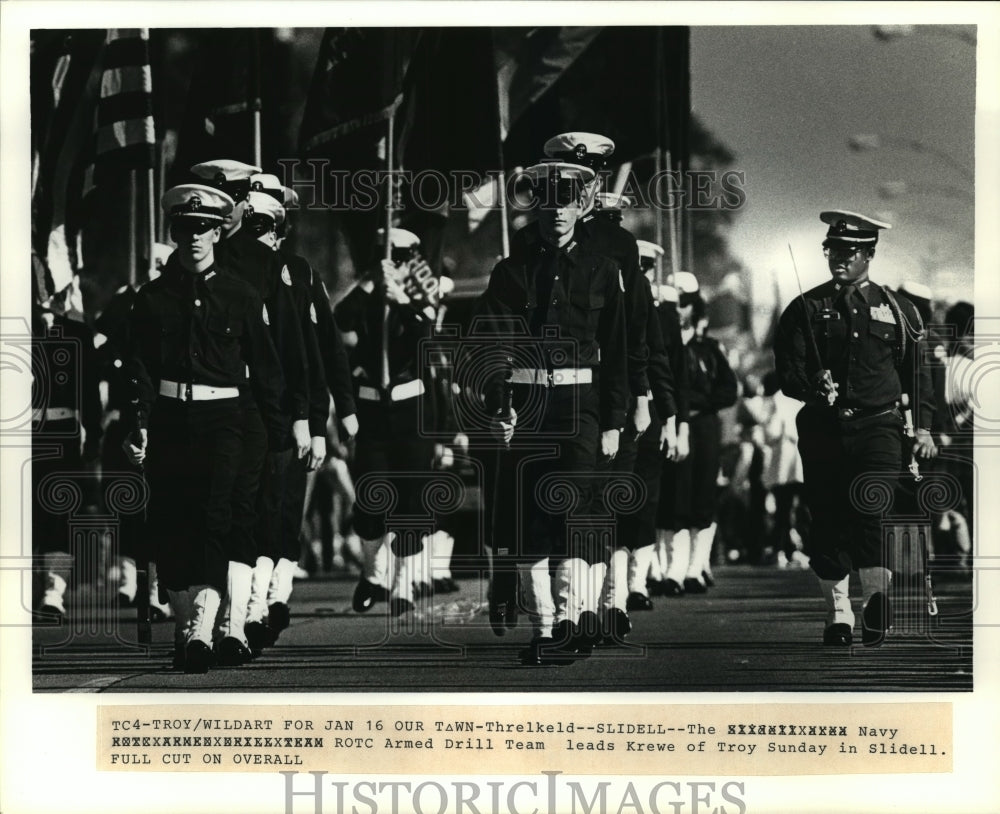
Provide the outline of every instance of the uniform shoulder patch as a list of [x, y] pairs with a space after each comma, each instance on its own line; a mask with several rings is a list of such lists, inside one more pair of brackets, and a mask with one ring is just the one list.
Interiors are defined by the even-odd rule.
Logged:
[[281, 274], [281, 278], [284, 284], [291, 287], [292, 283], [291, 276], [287, 265], [284, 265]]
[[318, 320], [316, 308], [314, 303], [310, 303], [310, 319], [313, 324], [318, 324]]
[[264, 324], [268, 326], [270, 325], [269, 316], [268, 310], [266, 304], [263, 304], [262, 309], [262, 317]]

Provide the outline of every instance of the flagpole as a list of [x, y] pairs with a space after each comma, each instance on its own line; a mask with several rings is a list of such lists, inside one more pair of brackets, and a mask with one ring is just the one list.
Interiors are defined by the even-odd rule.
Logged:
[[[661, 175], [663, 168], [663, 158], [662, 154], [664, 140], [662, 75], [663, 67], [662, 44], [662, 32], [657, 29], [655, 48], [655, 67], [654, 88], [656, 116], [656, 143], [654, 165], [654, 175], [657, 191], [654, 197], [654, 207], [659, 201], [658, 189], [661, 182]], [[658, 245], [663, 247], [663, 225], [662, 212], [656, 210], [655, 223], [655, 238]], [[657, 254], [655, 277], [658, 285], [662, 285], [664, 281], [662, 256]]]
[[671, 151], [667, 148], [666, 153], [667, 181], [668, 199], [670, 203], [668, 207], [668, 219], [670, 242], [670, 259], [671, 273], [675, 275], [679, 269], [677, 214], [673, 206], [673, 188], [672, 169], [673, 165]]
[[155, 270], [156, 216], [156, 202], [155, 169], [151, 166], [147, 171], [147, 219], [148, 229], [147, 234], [148, 238], [147, 242], [148, 260], [146, 281], [150, 281]]
[[262, 167], [261, 125], [262, 111], [262, 104], [260, 84], [260, 29], [253, 29], [251, 42], [253, 82], [252, 89], [253, 98], [251, 102], [252, 116], [254, 165]]
[[[690, 199], [686, 198], [684, 207], [682, 211], [683, 239], [684, 255], [684, 263], [687, 270], [693, 272], [694, 267], [693, 254], [693, 214]], [[684, 182], [684, 168], [681, 164], [681, 175], [682, 185]]]
[[129, 190], [128, 207], [129, 211], [128, 230], [128, 262], [129, 284], [134, 287], [137, 285], [138, 277], [136, 250], [137, 246], [137, 208], [138, 204], [137, 181], [137, 174], [135, 169], [129, 171]]
[[[504, 136], [503, 113], [501, 106], [501, 97], [499, 86], [500, 79], [498, 75], [494, 84], [496, 102], [495, 106], [496, 116], [497, 152], [499, 174], [497, 180], [501, 211], [501, 246], [503, 258], [510, 255], [509, 214], [507, 196], [507, 188], [503, 147]], [[491, 47], [493, 47], [493, 40], [491, 35]]]
[[[392, 254], [392, 240], [391, 233], [394, 210], [394, 191], [393, 174], [394, 152], [394, 129], [395, 103], [393, 103], [388, 117], [386, 150], [387, 188], [384, 260], [391, 260]], [[390, 304], [383, 290], [383, 309], [381, 327], [381, 384], [383, 388], [388, 388], [391, 376], [388, 355], [389, 333], [389, 318]]]

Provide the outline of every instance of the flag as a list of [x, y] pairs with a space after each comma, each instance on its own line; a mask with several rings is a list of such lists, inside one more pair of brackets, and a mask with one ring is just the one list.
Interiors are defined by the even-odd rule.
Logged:
[[[543, 143], [556, 132], [587, 131], [603, 134], [615, 142], [614, 162], [628, 161], [653, 151], [657, 146], [671, 149], [673, 162], [687, 162], [687, 131], [690, 117], [689, 64], [689, 30], [685, 27], [645, 27], [582, 28], [544, 29], [530, 37], [539, 41], [531, 48], [527, 42], [515, 61], [510, 84], [510, 129], [503, 144], [508, 167], [529, 165], [541, 156]], [[666, 127], [657, 144], [661, 126], [656, 119], [661, 111], [665, 112]]]
[[398, 147], [400, 168], [416, 173], [426, 170], [436, 170], [443, 173], [461, 170], [480, 175], [501, 169], [501, 143], [497, 73], [494, 58], [493, 32], [489, 27], [473, 28], [429, 28], [423, 30], [407, 70], [403, 90], [403, 101], [399, 116]]
[[86, 177], [84, 194], [88, 194], [107, 176], [131, 170], [154, 167], [156, 138], [153, 116], [152, 79], [150, 62], [148, 29], [109, 29], [102, 59], [102, 69], [95, 125], [93, 156], [93, 171]]
[[30, 91], [32, 154], [32, 246], [34, 254], [48, 270], [52, 287], [48, 294], [58, 293], [70, 285], [79, 262], [76, 252], [76, 228], [82, 197], [82, 169], [87, 160], [100, 84], [99, 66], [105, 43], [105, 29], [89, 30], [36, 30], [31, 32]]
[[[327, 171], [378, 172], [386, 169], [388, 120], [394, 117], [403, 97], [403, 83], [408, 63], [419, 36], [419, 29], [385, 28], [331, 28], [324, 32], [303, 116], [299, 139], [300, 154], [307, 159], [328, 159]], [[315, 201], [337, 207], [328, 234], [339, 234], [346, 239], [350, 261], [355, 272], [373, 262], [377, 229], [385, 224], [385, 184], [379, 184], [361, 206], [350, 206], [348, 201]], [[354, 188], [349, 184], [343, 184], [342, 189]]]
[[171, 175], [171, 184], [191, 181], [189, 167], [200, 162], [225, 158], [250, 163], [254, 162], [253, 121], [254, 108], [260, 100], [258, 76], [259, 47], [263, 32], [250, 28], [220, 28], [200, 32], [196, 63], [192, 73], [189, 93], [178, 135], [177, 151]]

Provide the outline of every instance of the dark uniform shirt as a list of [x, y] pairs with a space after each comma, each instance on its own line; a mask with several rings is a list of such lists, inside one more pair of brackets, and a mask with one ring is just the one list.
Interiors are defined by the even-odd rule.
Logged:
[[[650, 388], [648, 373], [649, 351], [646, 334], [647, 310], [644, 291], [645, 277], [640, 268], [636, 238], [619, 224], [591, 212], [578, 221], [574, 235], [575, 239], [594, 253], [611, 259], [620, 270], [625, 291], [623, 296], [626, 327], [628, 387], [631, 397], [646, 396]], [[511, 245], [511, 257], [517, 257], [534, 250], [542, 241], [537, 224], [532, 223], [514, 234]]]
[[686, 350], [682, 339], [679, 316], [675, 307], [668, 303], [662, 303], [654, 309], [660, 327], [666, 353], [674, 378], [674, 398], [676, 406], [676, 420], [678, 424], [688, 422], [690, 409], [690, 380], [686, 358]]
[[659, 317], [656, 311], [649, 280], [643, 279], [646, 295], [647, 318], [646, 323], [647, 341], [649, 349], [649, 358], [648, 373], [655, 409], [660, 420], [664, 421], [677, 413], [675, 394], [676, 387], [674, 375], [667, 352]]
[[[84, 456], [87, 460], [96, 456], [102, 435], [102, 407], [100, 398], [97, 357], [95, 352], [93, 331], [86, 324], [46, 311], [36, 309], [32, 315], [34, 393], [32, 403], [42, 408], [61, 408], [77, 411], [79, 423], [86, 433]], [[45, 436], [45, 424], [41, 422], [41, 437]]]
[[217, 243], [215, 255], [219, 266], [250, 284], [263, 302], [272, 339], [279, 358], [284, 382], [282, 405], [290, 429], [290, 421], [308, 420], [310, 413], [309, 388], [309, 369], [300, 317], [296, 310], [290, 278], [286, 281], [287, 274], [283, 274], [284, 263], [280, 255], [243, 228]]
[[736, 404], [738, 393], [738, 384], [735, 374], [725, 357], [717, 341], [707, 336], [693, 336], [685, 346], [685, 352], [689, 377], [689, 406], [691, 415], [713, 413]]
[[309, 319], [313, 324], [328, 393], [333, 397], [336, 414], [341, 419], [356, 413], [348, 356], [338, 325], [331, 309], [329, 295], [323, 282], [304, 258], [287, 254], [294, 279], [296, 263], [301, 263], [309, 275], [309, 300], [310, 308]]
[[128, 364], [129, 375], [135, 380], [137, 395], [132, 421], [137, 428], [148, 428], [150, 408], [157, 397], [161, 380], [221, 387], [240, 387], [246, 380], [246, 370], [250, 369], [250, 385], [272, 439], [285, 427], [279, 403], [283, 385], [280, 364], [262, 317], [263, 305], [253, 289], [233, 275], [210, 268], [202, 274], [192, 274], [181, 267], [174, 254], [169, 259], [161, 277], [145, 285], [137, 292], [130, 322], [132, 350]]
[[378, 388], [382, 385], [383, 345], [382, 320], [387, 321], [389, 379], [388, 388], [422, 378], [426, 371], [422, 370], [418, 352], [420, 340], [429, 336], [433, 325], [424, 315], [407, 306], [389, 303], [378, 290], [369, 293], [358, 284], [335, 306], [334, 315], [341, 330], [357, 332], [358, 341], [353, 354], [355, 384]]
[[279, 257], [283, 260], [292, 282], [291, 289], [292, 300], [301, 326], [308, 370], [309, 394], [309, 428], [311, 437], [325, 437], [327, 420], [329, 416], [329, 391], [317, 329], [318, 317], [312, 294], [313, 272], [305, 258], [286, 252], [279, 252]]
[[[482, 318], [477, 324], [478, 330], [493, 333], [509, 334], [517, 331], [517, 324], [532, 326], [540, 365], [548, 370], [570, 367], [598, 369], [600, 385], [600, 425], [602, 430], [620, 429], [624, 426], [629, 396], [626, 362], [625, 319], [621, 278], [615, 262], [574, 241], [566, 249], [555, 249], [543, 241], [531, 251], [502, 260], [494, 269], [477, 311]], [[487, 408], [492, 412], [501, 408], [506, 372], [501, 369], [492, 376], [484, 394]], [[550, 300], [543, 302], [538, 299], [539, 274], [552, 274]], [[574, 341], [575, 358], [563, 359], [568, 339]], [[547, 337], [543, 330], [551, 325], [559, 329], [557, 336]]]
[[[890, 407], [900, 400], [902, 393], [910, 393], [917, 427], [928, 429], [932, 426], [934, 407], [931, 374], [927, 365], [918, 364], [922, 339], [915, 339], [923, 327], [915, 307], [904, 298], [896, 298], [901, 314], [897, 314], [884, 289], [872, 282], [847, 289], [831, 280], [806, 292], [803, 298], [794, 299], [781, 316], [775, 347], [776, 365], [783, 391], [790, 397], [825, 407], [828, 403], [817, 394], [816, 377], [821, 369], [829, 369], [839, 390], [836, 407], [876, 409]], [[807, 324], [811, 327], [822, 363], [818, 362], [803, 330]]]

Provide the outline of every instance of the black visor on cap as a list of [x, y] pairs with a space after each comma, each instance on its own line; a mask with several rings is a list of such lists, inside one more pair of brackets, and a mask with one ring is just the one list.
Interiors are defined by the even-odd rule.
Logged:
[[567, 178], [561, 178], [557, 180], [547, 180], [533, 186], [533, 192], [542, 207], [567, 206], [577, 201], [580, 194], [580, 187], [577, 181]]
[[682, 307], [693, 305], [698, 301], [699, 297], [698, 292], [683, 292], [679, 294], [678, 301], [678, 305]]
[[171, 219], [171, 224], [173, 228], [181, 232], [185, 232], [195, 234], [202, 234], [220, 226], [220, 221], [188, 215], [174, 215]]
[[246, 198], [250, 190], [250, 183], [248, 178], [241, 180], [229, 181], [223, 180], [215, 185], [222, 191], [228, 193], [235, 203], [238, 203]]
[[405, 247], [401, 248], [393, 247], [391, 251], [390, 257], [392, 261], [397, 264], [403, 264], [407, 263], [416, 256], [417, 252], [416, 247]]
[[655, 269], [656, 263], [655, 258], [651, 257], [640, 257], [640, 269], [644, 272]]
[[275, 228], [275, 222], [270, 216], [256, 212], [243, 217], [250, 231], [254, 236], [258, 237], [269, 232]]

